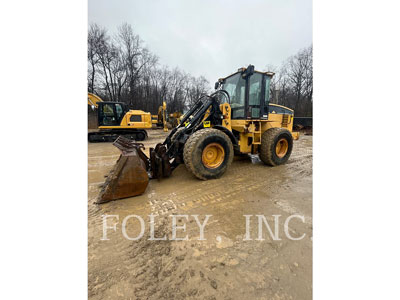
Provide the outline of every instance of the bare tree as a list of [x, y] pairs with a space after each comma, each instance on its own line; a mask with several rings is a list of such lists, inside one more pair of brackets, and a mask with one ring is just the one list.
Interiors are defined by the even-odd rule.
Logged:
[[270, 88], [271, 90], [271, 102], [283, 105], [294, 109], [297, 116], [312, 116], [313, 79], [313, 55], [312, 46], [301, 50], [296, 54], [286, 60], [279, 69], [273, 66], [269, 65], [265, 68], [276, 73], [271, 82]]
[[88, 63], [89, 61], [88, 68], [89, 68], [88, 73], [88, 91], [94, 93], [96, 73], [96, 69], [98, 68], [100, 60], [100, 56], [99, 55], [100, 49], [99, 47], [105, 43], [107, 33], [105, 29], [100, 27], [96, 24], [92, 24], [89, 26], [88, 39]]
[[155, 113], [163, 101], [167, 102], [168, 112], [178, 111], [182, 112], [203, 94], [209, 92], [209, 82], [203, 77], [195, 77], [177, 68], [171, 70], [166, 66], [159, 66], [157, 56], [147, 49], [140, 38], [129, 24], [122, 24], [118, 29], [115, 35], [110, 35], [96, 24], [92, 24], [89, 29], [88, 44], [88, 59], [89, 63], [88, 78], [88, 91], [94, 91], [106, 100], [124, 102], [132, 108], [141, 109]]
[[[305, 97], [310, 95], [310, 88], [311, 90], [311, 98], [312, 96], [312, 47], [308, 48], [300, 51], [295, 55], [289, 58], [287, 63], [288, 67], [288, 77], [292, 87], [294, 93], [296, 98], [295, 110], [302, 110], [304, 109]], [[309, 80], [311, 75], [311, 81]]]
[[128, 83], [128, 89], [130, 97], [130, 104], [133, 105], [133, 99], [136, 95], [135, 94], [135, 88], [137, 85], [139, 80], [144, 72], [144, 67], [150, 67], [154, 66], [157, 62], [158, 58], [142, 45], [143, 43], [138, 35], [134, 34], [132, 26], [126, 23], [118, 28], [118, 33], [116, 39], [121, 47], [122, 57], [124, 63], [126, 68]]

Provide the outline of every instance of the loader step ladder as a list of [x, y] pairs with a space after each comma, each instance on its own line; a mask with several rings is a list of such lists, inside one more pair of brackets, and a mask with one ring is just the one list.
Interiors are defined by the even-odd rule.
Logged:
[[255, 129], [253, 133], [253, 144], [260, 145], [261, 143], [261, 122], [257, 121], [253, 122]]

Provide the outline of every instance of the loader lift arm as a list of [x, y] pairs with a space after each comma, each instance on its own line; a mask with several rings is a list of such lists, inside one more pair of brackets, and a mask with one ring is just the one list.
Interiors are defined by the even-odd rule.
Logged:
[[[150, 148], [150, 158], [142, 151], [144, 148], [143, 144], [133, 142], [120, 135], [112, 144], [120, 150], [122, 154], [115, 168], [111, 172], [106, 181], [97, 199], [96, 203], [103, 203], [113, 200], [141, 194], [147, 186], [148, 179], [161, 178], [170, 176], [172, 172], [179, 164], [184, 163], [183, 158], [183, 150], [185, 142], [192, 133], [203, 128], [203, 121], [209, 121], [214, 125], [220, 125], [223, 117], [219, 108], [219, 102], [217, 95], [223, 93], [229, 99], [229, 94], [222, 90], [220, 90], [209, 96], [202, 96], [191, 109], [187, 112], [182, 120], [177, 127], [172, 130], [163, 143], [159, 143], [154, 148]], [[138, 175], [134, 177], [134, 172], [124, 172], [124, 170], [135, 170]], [[144, 179], [143, 171], [148, 173], [147, 183]]]
[[[191, 109], [187, 112], [182, 120], [177, 127], [173, 129], [162, 144], [158, 144], [155, 148], [156, 149], [150, 148], [150, 161], [155, 159], [157, 162], [160, 157], [164, 162], [162, 172], [160, 169], [160, 165], [153, 163], [151, 173], [152, 178], [168, 177], [173, 170], [180, 164], [183, 163], [182, 155], [183, 153], [183, 147], [190, 134], [205, 127], [203, 122], [209, 121], [213, 126], [221, 125], [223, 117], [219, 107], [219, 101], [217, 96], [221, 94], [229, 100], [229, 94], [223, 90], [218, 90], [209, 96], [207, 95], [202, 96]], [[165, 168], [164, 164], [170, 166]], [[151, 153], [153, 153], [153, 159]]]
[[[228, 104], [230, 100], [229, 95], [225, 90], [219, 90], [210, 95], [211, 96], [206, 95], [202, 96], [188, 112], [186, 113], [177, 127], [173, 129], [166, 139], [162, 144], [171, 147], [171, 139], [180, 128], [181, 132], [175, 137], [178, 138], [185, 133], [191, 133], [196, 130], [202, 125], [201, 121], [210, 121], [214, 125], [221, 125], [222, 115], [219, 109], [219, 102], [216, 96], [219, 94], [223, 94], [228, 100]], [[209, 115], [205, 120], [204, 118], [205, 114], [211, 105], [211, 110]], [[203, 101], [204, 97], [208, 99], [204, 103]]]

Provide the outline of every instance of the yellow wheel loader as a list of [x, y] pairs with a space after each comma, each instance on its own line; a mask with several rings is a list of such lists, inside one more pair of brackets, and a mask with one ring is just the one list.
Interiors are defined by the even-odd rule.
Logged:
[[121, 102], [106, 102], [96, 95], [88, 93], [88, 104], [92, 106], [93, 109], [97, 107], [98, 119], [98, 125], [99, 131], [89, 133], [88, 138], [89, 142], [114, 142], [120, 135], [131, 140], [142, 141], [147, 138], [147, 133], [145, 129], [152, 128], [151, 115], [150, 113], [139, 110], [129, 110], [126, 104]]
[[283, 106], [269, 104], [269, 87], [271, 79], [274, 73], [254, 71], [254, 66], [250, 65], [246, 68], [241, 68], [235, 73], [227, 77], [219, 79], [215, 86], [216, 91], [211, 95], [201, 97], [197, 102], [185, 115], [177, 127], [173, 129], [163, 143], [159, 143], [154, 148], [150, 148], [149, 158], [142, 151], [143, 145], [132, 142], [120, 136], [113, 144], [123, 152], [117, 163], [108, 176], [97, 199], [97, 203], [139, 195], [145, 191], [149, 178], [160, 178], [170, 176], [172, 171], [180, 164], [185, 164], [188, 170], [199, 179], [205, 180], [218, 178], [225, 173], [232, 161], [235, 154], [258, 154], [262, 162], [270, 166], [275, 166], [283, 164], [289, 159], [293, 146], [293, 139], [298, 139], [298, 133], [292, 132], [294, 114], [292, 110]]

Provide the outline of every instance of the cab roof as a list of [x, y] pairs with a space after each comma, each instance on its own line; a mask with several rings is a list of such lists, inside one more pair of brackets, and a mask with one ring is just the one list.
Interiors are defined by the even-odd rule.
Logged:
[[[244, 73], [247, 69], [248, 67], [252, 66], [250, 64], [246, 69], [246, 67], [239, 68], [238, 71], [235, 72], [225, 77], [221, 78], [218, 79], [219, 82], [221, 82], [230, 77], [239, 73]], [[256, 73], [258, 73], [273, 77], [272, 76], [276, 73], [268, 71], [264, 72], [259, 71], [255, 70], [253, 71]]]

